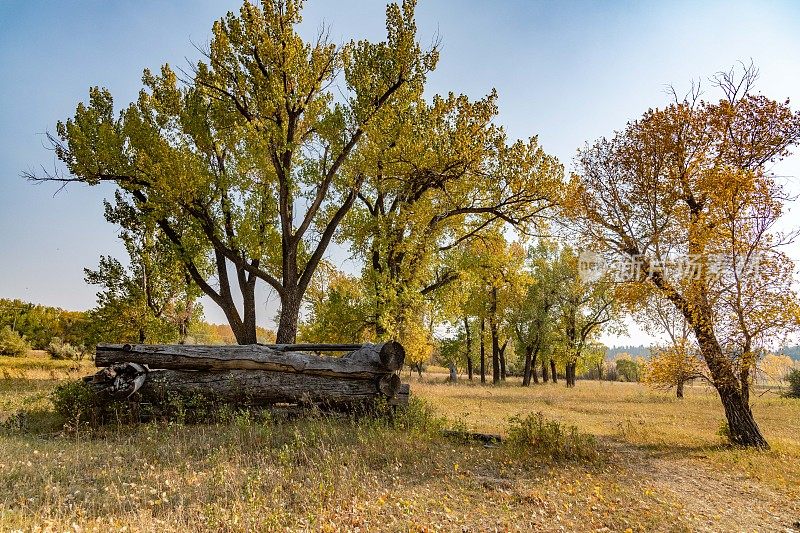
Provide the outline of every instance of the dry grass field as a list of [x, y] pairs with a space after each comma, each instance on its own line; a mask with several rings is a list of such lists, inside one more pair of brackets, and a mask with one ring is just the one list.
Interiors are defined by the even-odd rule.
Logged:
[[[787, 531], [800, 530], [800, 401], [785, 399], [769, 392], [755, 398], [755, 414], [773, 448], [766, 453], [725, 447], [717, 434], [723, 414], [712, 390], [690, 386], [683, 401], [637, 384], [580, 382], [574, 390], [551, 384], [523, 389], [513, 380], [502, 386], [448, 385], [441, 374], [403, 375], [412, 385], [412, 395], [424, 400], [396, 418], [336, 418], [314, 414], [295, 420], [231, 411], [206, 424], [155, 423], [107, 426], [98, 430], [67, 428], [54, 412], [48, 396], [59, 381], [91, 372], [90, 363], [55, 362], [37, 355], [23, 359], [0, 358], [0, 531], [265, 531]], [[513, 435], [513, 417], [542, 412], [545, 418], [598, 437], [581, 445], [591, 449], [590, 458], [567, 454], [559, 457], [512, 439], [493, 447], [440, 434], [443, 427]]]

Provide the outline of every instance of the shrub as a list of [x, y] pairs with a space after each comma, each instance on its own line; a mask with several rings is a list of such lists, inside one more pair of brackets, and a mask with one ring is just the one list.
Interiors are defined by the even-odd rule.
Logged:
[[74, 427], [85, 425], [93, 427], [100, 425], [102, 418], [102, 410], [97, 400], [95, 391], [87, 384], [81, 380], [59, 384], [51, 393], [51, 400], [57, 413], [65, 419], [67, 424]]
[[13, 330], [9, 326], [5, 326], [0, 331], [0, 355], [15, 356], [23, 356], [30, 350], [30, 346], [28, 343], [20, 334]]
[[793, 398], [800, 398], [800, 369], [794, 369], [787, 375], [787, 380], [789, 384], [789, 391], [787, 392], [787, 396]]
[[58, 337], [54, 337], [45, 349], [50, 355], [52, 359], [61, 360], [70, 360], [77, 361], [82, 360], [85, 354], [84, 349], [64, 342]]
[[545, 461], [559, 461], [582, 460], [594, 461], [599, 459], [600, 455], [596, 440], [593, 436], [580, 433], [575, 426], [568, 426], [555, 421], [546, 420], [541, 413], [534, 413], [523, 418], [518, 416], [512, 417], [509, 422], [507, 442], [510, 449], [518, 454]]
[[392, 417], [393, 426], [398, 429], [414, 431], [421, 433], [437, 433], [441, 431], [445, 424], [445, 420], [437, 415], [435, 409], [431, 404], [420, 398], [415, 396], [410, 396], [408, 405], [398, 407]]

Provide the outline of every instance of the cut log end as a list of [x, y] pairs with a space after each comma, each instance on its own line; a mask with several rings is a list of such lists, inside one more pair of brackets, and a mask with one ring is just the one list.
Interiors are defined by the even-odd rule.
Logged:
[[393, 371], [401, 369], [404, 363], [405, 355], [405, 351], [403, 347], [399, 342], [393, 341], [389, 341], [382, 344], [380, 348], [379, 357], [382, 364], [389, 370]]
[[378, 389], [386, 398], [393, 398], [400, 389], [401, 381], [398, 375], [394, 374], [389, 374], [381, 377], [378, 381]]

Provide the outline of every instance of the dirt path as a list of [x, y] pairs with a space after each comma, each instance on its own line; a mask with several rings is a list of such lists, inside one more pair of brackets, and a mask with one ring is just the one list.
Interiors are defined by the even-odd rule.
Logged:
[[610, 445], [625, 467], [643, 488], [663, 496], [677, 505], [686, 525], [694, 531], [758, 532], [777, 531], [788, 533], [800, 533], [800, 502], [788, 497], [775, 488], [736, 472], [716, 469], [704, 461], [703, 455], [685, 456], [648, 450], [617, 442], [611, 442]]

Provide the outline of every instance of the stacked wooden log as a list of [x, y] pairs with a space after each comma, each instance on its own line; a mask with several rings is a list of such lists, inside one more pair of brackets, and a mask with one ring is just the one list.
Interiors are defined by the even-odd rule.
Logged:
[[[233, 346], [181, 345], [97, 345], [95, 364], [103, 369], [85, 379], [98, 392], [108, 398], [124, 399], [153, 404], [163, 404], [175, 398], [189, 398], [201, 396], [215, 402], [245, 405], [299, 404], [346, 408], [383, 399], [394, 405], [407, 403], [409, 391], [407, 384], [402, 386], [397, 371], [402, 368], [405, 356], [404, 348], [397, 341], [378, 344], [348, 345], [255, 345]], [[340, 357], [319, 355], [320, 352], [346, 352]]]

